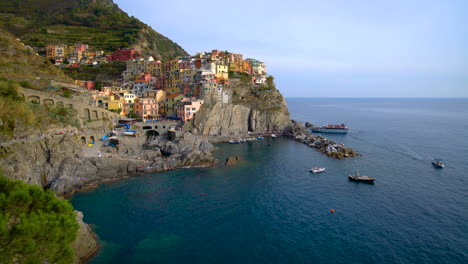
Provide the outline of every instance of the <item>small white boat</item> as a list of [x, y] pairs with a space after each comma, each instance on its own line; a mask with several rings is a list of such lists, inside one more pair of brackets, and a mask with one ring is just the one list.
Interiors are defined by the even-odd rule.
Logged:
[[271, 135], [272, 138], [276, 138], [277, 136], [274, 134]]
[[315, 167], [311, 169], [310, 168], [310, 172], [314, 173], [318, 173], [326, 171], [325, 170], [325, 168]]

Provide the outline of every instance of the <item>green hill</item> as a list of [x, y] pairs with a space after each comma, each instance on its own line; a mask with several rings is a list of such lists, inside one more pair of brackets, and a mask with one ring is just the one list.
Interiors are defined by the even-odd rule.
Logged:
[[129, 47], [141, 48], [145, 55], [151, 55], [161, 59], [171, 59], [177, 56], [184, 56], [188, 53], [178, 45], [166, 37], [158, 33], [151, 28], [134, 17], [130, 17], [124, 12], [111, 0], [1, 0], [0, 4], [0, 21], [6, 29], [22, 40], [26, 44], [32, 46], [38, 53], [44, 53], [46, 44], [68, 44], [83, 43], [91, 45], [95, 49], [99, 49], [107, 51], [113, 51], [120, 48]]

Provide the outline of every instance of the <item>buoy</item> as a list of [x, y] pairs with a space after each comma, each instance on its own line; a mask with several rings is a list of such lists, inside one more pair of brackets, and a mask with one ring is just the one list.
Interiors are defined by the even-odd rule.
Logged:
[[330, 209], [330, 212], [333, 213], [336, 211], [334, 209]]

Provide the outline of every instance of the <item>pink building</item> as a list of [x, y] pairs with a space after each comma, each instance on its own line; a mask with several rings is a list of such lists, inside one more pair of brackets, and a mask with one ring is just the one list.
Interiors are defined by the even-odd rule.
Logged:
[[157, 102], [156, 98], [136, 98], [134, 102], [134, 113], [145, 121], [151, 119], [157, 119], [159, 115], [158, 103]]
[[177, 105], [173, 108], [175, 108], [176, 116], [180, 118], [185, 122], [186, 122], [193, 118], [195, 115], [199, 110], [204, 102], [204, 101], [200, 99], [190, 98], [183, 98], [181, 102], [177, 103]]
[[181, 59], [183, 60], [179, 60], [179, 69], [189, 69], [190, 67], [190, 61], [187, 59]]
[[152, 75], [148, 73], [142, 73], [137, 76], [135, 81], [138, 81], [151, 82]]

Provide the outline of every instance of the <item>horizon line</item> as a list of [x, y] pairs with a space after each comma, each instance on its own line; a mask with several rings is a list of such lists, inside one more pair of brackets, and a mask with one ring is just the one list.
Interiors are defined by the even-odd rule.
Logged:
[[289, 99], [468, 99], [468, 97], [290, 97], [284, 96], [284, 98]]

